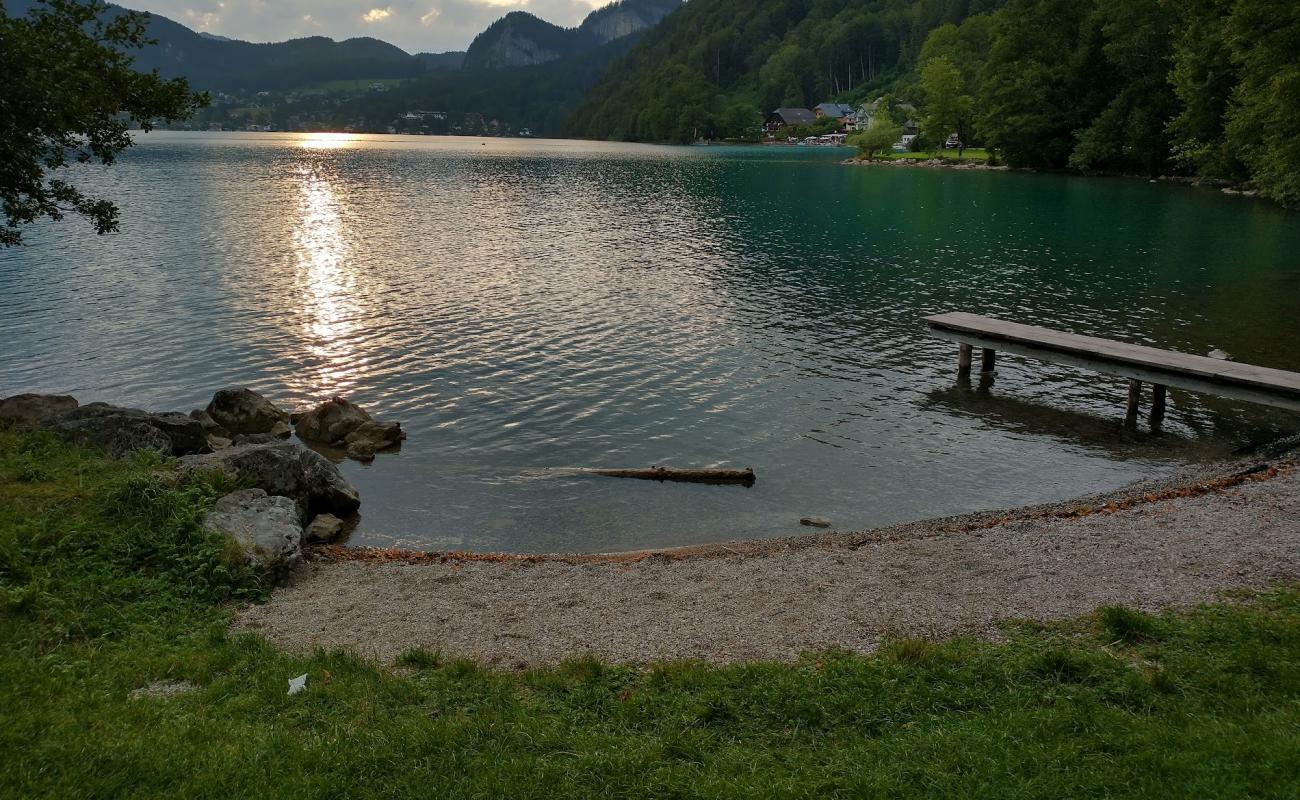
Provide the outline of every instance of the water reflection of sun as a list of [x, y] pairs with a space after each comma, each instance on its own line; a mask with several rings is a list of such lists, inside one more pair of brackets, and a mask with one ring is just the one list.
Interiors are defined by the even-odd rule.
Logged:
[[330, 181], [310, 165], [300, 168], [299, 193], [299, 217], [294, 233], [304, 332], [307, 346], [315, 361], [310, 390], [332, 392], [347, 388], [356, 382], [352, 377], [354, 356], [350, 339], [357, 326], [350, 312], [349, 299], [355, 292], [356, 277], [350, 266], [349, 247], [339, 207], [340, 199]]
[[299, 146], [310, 149], [338, 149], [346, 147], [355, 140], [355, 136], [347, 133], [324, 133], [307, 133], [298, 141]]

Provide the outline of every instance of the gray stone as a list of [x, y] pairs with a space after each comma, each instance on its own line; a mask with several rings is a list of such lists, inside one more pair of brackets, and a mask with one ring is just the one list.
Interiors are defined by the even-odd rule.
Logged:
[[77, 408], [79, 402], [69, 395], [49, 395], [25, 393], [0, 399], [0, 427], [33, 425]]
[[397, 446], [405, 437], [405, 433], [398, 422], [387, 422], [367, 421], [348, 434], [345, 440], [348, 456], [361, 460], [372, 460], [378, 451]]
[[325, 512], [346, 516], [356, 511], [360, 504], [358, 492], [343, 477], [335, 465], [319, 454], [289, 442], [236, 445], [211, 454], [181, 458], [181, 468], [187, 470], [218, 470], [224, 472], [234, 481], [243, 486], [262, 489], [269, 494], [292, 498], [308, 515]]
[[265, 569], [281, 571], [291, 568], [302, 560], [301, 542], [302, 534], [298, 509], [293, 500], [282, 496], [271, 496], [261, 489], [244, 489], [221, 497], [203, 520], [203, 527], [208, 530], [220, 532], [234, 539], [252, 562]]
[[65, 439], [87, 446], [106, 448], [118, 456], [134, 450], [153, 449], [168, 455], [180, 456], [207, 452], [211, 449], [201, 424], [188, 416], [173, 412], [153, 413], [101, 403], [91, 403], [71, 410], [54, 418], [46, 420], [43, 424]]
[[809, 517], [804, 517], [800, 519], [800, 524], [805, 526], [823, 528], [830, 528], [833, 522], [828, 518], [816, 516]]
[[288, 424], [289, 415], [277, 407], [261, 395], [246, 388], [238, 387], [219, 390], [206, 408], [206, 412], [214, 421], [231, 435], [268, 433], [273, 431], [278, 423]]
[[335, 540], [341, 535], [343, 528], [343, 521], [331, 514], [324, 513], [316, 516], [306, 528], [304, 532], [304, 539], [309, 542], [331, 542]]

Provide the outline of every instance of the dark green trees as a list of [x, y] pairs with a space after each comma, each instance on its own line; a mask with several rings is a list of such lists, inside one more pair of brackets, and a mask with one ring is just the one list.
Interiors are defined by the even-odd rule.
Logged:
[[87, 217], [101, 234], [118, 228], [118, 210], [110, 200], [87, 196], [68, 180], [64, 169], [74, 163], [112, 163], [116, 155], [132, 143], [128, 131], [132, 123], [148, 130], [153, 120], [173, 120], [190, 115], [206, 98], [190, 92], [184, 80], [162, 80], [156, 73], [142, 74], [131, 69], [131, 58], [122, 51], [144, 45], [144, 16], [130, 13], [105, 16], [106, 7], [97, 0], [51, 0], [21, 19], [0, 15], [0, 172], [0, 199], [5, 220], [0, 229], [0, 246], [20, 243], [22, 226], [41, 218], [60, 219], [69, 212]]

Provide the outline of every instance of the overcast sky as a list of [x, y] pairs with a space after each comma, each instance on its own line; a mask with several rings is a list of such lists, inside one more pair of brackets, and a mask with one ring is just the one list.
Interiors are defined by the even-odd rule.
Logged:
[[611, 0], [115, 0], [122, 7], [159, 13], [196, 30], [256, 42], [279, 41], [302, 36], [321, 35], [339, 39], [368, 35], [394, 44], [409, 52], [437, 52], [465, 49], [474, 36], [496, 19], [511, 11], [525, 10], [555, 24], [569, 27], [578, 24], [592, 9], [606, 4]]

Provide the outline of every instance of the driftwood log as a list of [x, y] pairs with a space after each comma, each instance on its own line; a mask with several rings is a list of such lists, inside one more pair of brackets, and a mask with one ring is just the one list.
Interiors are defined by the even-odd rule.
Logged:
[[755, 483], [756, 477], [752, 467], [741, 470], [727, 469], [705, 469], [662, 467], [657, 466], [648, 468], [608, 469], [584, 468], [574, 470], [581, 473], [608, 477], [713, 484], [734, 484], [750, 486]]

